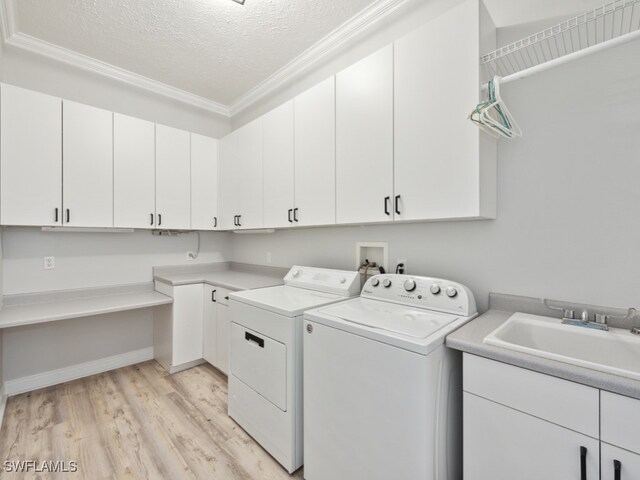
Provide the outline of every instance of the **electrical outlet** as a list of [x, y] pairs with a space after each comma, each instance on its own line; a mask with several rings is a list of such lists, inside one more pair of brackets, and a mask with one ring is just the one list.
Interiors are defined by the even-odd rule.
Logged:
[[55, 257], [51, 256], [46, 256], [48, 257], [44, 257], [44, 265], [43, 263], [44, 270], [51, 270], [55, 268]]
[[267, 252], [266, 257], [266, 262], [269, 264], [271, 264], [272, 260], [272, 257], [271, 252]]

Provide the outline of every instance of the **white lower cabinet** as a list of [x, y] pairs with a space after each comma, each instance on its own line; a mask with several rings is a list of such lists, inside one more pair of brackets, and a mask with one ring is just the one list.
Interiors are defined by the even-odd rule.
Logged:
[[228, 300], [229, 290], [215, 286], [204, 285], [203, 348], [203, 358], [224, 373], [228, 373], [229, 341], [229, 329]]
[[217, 327], [216, 350], [216, 364], [214, 364], [219, 370], [228, 375], [229, 368], [230, 344], [230, 326], [231, 324], [228, 304], [220, 304], [217, 313]]
[[156, 309], [154, 317], [154, 355], [156, 359], [170, 374], [193, 366], [203, 358], [203, 284], [172, 286], [157, 281], [154, 289], [173, 298], [173, 305]]
[[627, 480], [640, 478], [640, 400], [608, 392], [601, 391], [601, 435], [602, 445], [601, 452], [602, 480]]
[[463, 378], [464, 402], [464, 480], [471, 480], [557, 480], [627, 480], [640, 479], [640, 400], [609, 392], [469, 354], [464, 354]]
[[[464, 480], [566, 480], [597, 479], [599, 475], [599, 441], [595, 439], [533, 416], [466, 392], [463, 399], [464, 405], [464, 466]], [[581, 477], [583, 467], [587, 476]], [[542, 394], [538, 400], [543, 401]]]
[[602, 480], [634, 480], [640, 478], [640, 455], [621, 448], [610, 445], [606, 443], [601, 443], [601, 475]]

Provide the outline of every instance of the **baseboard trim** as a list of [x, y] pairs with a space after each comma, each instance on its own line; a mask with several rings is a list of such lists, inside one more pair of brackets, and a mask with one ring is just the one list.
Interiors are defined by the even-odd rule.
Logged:
[[[4, 398], [14, 395], [31, 391], [100, 373], [149, 360], [154, 359], [153, 346], [141, 349], [132, 351], [121, 354], [90, 361], [15, 379], [4, 381]], [[1, 405], [2, 411], [4, 413], [4, 405]]]

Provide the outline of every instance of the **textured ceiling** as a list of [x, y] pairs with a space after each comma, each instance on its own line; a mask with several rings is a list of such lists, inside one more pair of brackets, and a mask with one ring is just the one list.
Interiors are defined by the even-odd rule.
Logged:
[[220, 103], [228, 105], [370, 4], [375, 0], [246, 0], [245, 6], [226, 0], [18, 0], [18, 30], [23, 33]]

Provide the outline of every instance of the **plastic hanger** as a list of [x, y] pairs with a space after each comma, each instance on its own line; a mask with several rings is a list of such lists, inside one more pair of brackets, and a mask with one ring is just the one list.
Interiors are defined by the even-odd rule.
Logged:
[[507, 138], [522, 137], [522, 132], [500, 95], [500, 77], [496, 76], [488, 84], [488, 90], [489, 96], [488, 100], [477, 105], [475, 109], [470, 113], [469, 119], [478, 125], [484, 131], [495, 137], [502, 136]]

